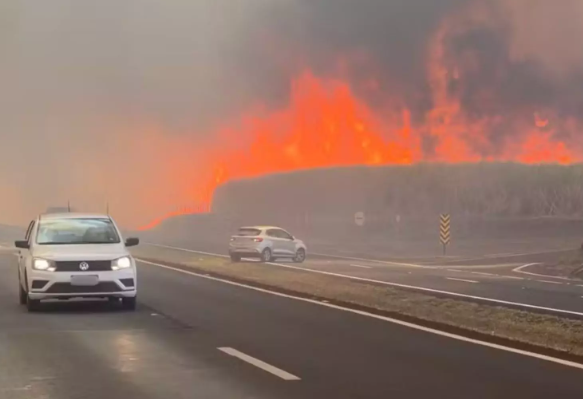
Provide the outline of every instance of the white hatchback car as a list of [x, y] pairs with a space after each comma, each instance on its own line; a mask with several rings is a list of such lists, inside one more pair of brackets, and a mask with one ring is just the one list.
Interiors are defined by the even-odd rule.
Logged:
[[278, 258], [288, 258], [298, 263], [303, 262], [306, 258], [307, 249], [303, 241], [299, 240], [283, 229], [271, 226], [254, 226], [250, 227], [242, 227], [230, 238], [229, 253], [232, 261], [237, 262], [244, 258], [258, 258], [264, 262], [271, 262]]
[[29, 311], [37, 310], [42, 299], [96, 298], [121, 299], [124, 307], [130, 310], [136, 309], [137, 281], [135, 261], [126, 248], [139, 244], [139, 238], [129, 238], [124, 242], [117, 226], [109, 216], [71, 213], [62, 214], [43, 214], [31, 222], [26, 233], [25, 240], [14, 242], [18, 250], [20, 304], [26, 304]]

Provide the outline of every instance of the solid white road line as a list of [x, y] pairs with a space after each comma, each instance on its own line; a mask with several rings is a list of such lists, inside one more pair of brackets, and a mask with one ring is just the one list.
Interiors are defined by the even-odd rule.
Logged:
[[478, 281], [462, 279], [452, 278], [445, 278], [448, 280], [464, 282], [471, 283], [479, 283]]
[[219, 254], [200, 251], [196, 250], [192, 250], [178, 247], [171, 246], [159, 244], [149, 243], [144, 243], [144, 244], [157, 247], [170, 249], [193, 253], [198, 254], [206, 255], [214, 257], [218, 257], [229, 258], [229, 256], [227, 255], [223, 255]]
[[372, 269], [372, 267], [368, 266], [361, 265], [355, 264], [351, 264], [349, 265], [355, 267], [359, 268]]
[[[426, 292], [476, 300], [493, 303], [540, 310], [562, 314], [574, 315], [583, 317], [583, 313], [569, 310], [552, 308], [528, 304], [508, 301], [453, 292], [423, 287], [401, 284], [382, 280], [378, 280], [323, 271], [278, 263], [265, 263], [270, 265], [313, 273], [328, 275], [359, 281], [367, 282], [389, 286], [414, 290], [422, 292]], [[227, 257], [216, 253], [214, 256], [223, 257]], [[198, 252], [191, 250], [184, 250], [187, 252]], [[183, 249], [174, 247], [173, 249], [181, 250]], [[209, 255], [213, 255], [210, 253], [203, 253]]]
[[537, 273], [529, 272], [522, 270], [528, 267], [540, 264], [541, 263], [531, 263], [529, 264], [523, 265], [513, 269], [512, 271], [518, 273], [528, 274], [529, 275], [541, 277], [558, 279], [563, 280], [572, 280], [566, 277], [557, 276], [547, 275]]
[[247, 289], [272, 295], [304, 302], [347, 312], [384, 321], [425, 332], [461, 341], [530, 357], [583, 370], [583, 364], [556, 358], [527, 351], [469, 338], [459, 335], [421, 326], [416, 324], [395, 319], [359, 310], [352, 309], [316, 300], [294, 296], [231, 281], [224, 279], [209, 276], [153, 262], [143, 260], [135, 258], [138, 262], [193, 276]]
[[219, 347], [217, 349], [231, 356], [235, 357], [272, 374], [284, 380], [289, 381], [300, 380], [300, 378], [294, 375], [248, 355], [237, 350], [229, 347]]
[[542, 255], [557, 253], [569, 251], [574, 248], [569, 248], [567, 249], [563, 249], [551, 250], [539, 252], [511, 254], [497, 255], [487, 255], [480, 257], [468, 258], [462, 259], [465, 261], [474, 261], [486, 259], [494, 259], [498, 257], [503, 258], [507, 258], [527, 256]]
[[521, 277], [514, 276], [502, 275], [496, 275], [497, 277], [510, 279], [521, 280], [525, 280], [525, 278]]
[[338, 259], [351, 260], [362, 261], [380, 264], [390, 265], [397, 266], [402, 266], [418, 268], [434, 269], [433, 267], [420, 265], [416, 264], [385, 261], [378, 260], [366, 259], [356, 257], [344, 256], [333, 255], [320, 253], [311, 253], [319, 256], [324, 256]]
[[532, 281], [537, 281], [537, 282], [553, 284], [563, 285], [565, 283], [555, 281], [539, 280], [534, 280]]
[[470, 272], [470, 273], [479, 275], [488, 276], [498, 276], [498, 275], [490, 273], [480, 272]]

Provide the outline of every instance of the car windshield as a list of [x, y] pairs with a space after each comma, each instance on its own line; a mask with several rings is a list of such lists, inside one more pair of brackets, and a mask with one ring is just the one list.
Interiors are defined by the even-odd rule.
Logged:
[[120, 243], [120, 238], [111, 220], [103, 218], [65, 218], [63, 219], [51, 219], [41, 220], [39, 226], [36, 239], [37, 244], [42, 245], [88, 244], [109, 244]]
[[255, 236], [259, 235], [261, 231], [259, 229], [245, 228], [241, 228], [243, 229], [239, 229], [239, 230], [237, 233], [238, 236]]

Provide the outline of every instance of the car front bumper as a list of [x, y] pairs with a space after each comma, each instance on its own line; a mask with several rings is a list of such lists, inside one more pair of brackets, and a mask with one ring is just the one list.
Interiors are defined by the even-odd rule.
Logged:
[[[116, 297], [120, 298], [129, 297], [135, 297], [137, 293], [137, 280], [135, 270], [131, 269], [126, 270], [91, 272], [64, 272], [28, 271], [27, 282], [30, 299], [68, 298], [81, 297]], [[75, 276], [96, 276], [96, 283], [91, 285], [76, 285], [72, 281]]]

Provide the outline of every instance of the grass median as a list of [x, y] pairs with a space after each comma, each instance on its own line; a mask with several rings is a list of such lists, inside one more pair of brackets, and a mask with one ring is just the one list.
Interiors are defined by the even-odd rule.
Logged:
[[423, 293], [338, 277], [252, 262], [233, 263], [228, 259], [145, 245], [133, 251], [137, 258], [169, 265], [185, 267], [194, 271], [262, 287], [268, 287], [275, 290], [328, 301], [374, 312], [444, 330], [472, 337], [480, 338], [525, 349], [567, 358], [583, 359], [583, 321], [480, 303], [434, 296]]

